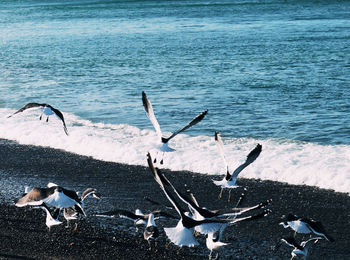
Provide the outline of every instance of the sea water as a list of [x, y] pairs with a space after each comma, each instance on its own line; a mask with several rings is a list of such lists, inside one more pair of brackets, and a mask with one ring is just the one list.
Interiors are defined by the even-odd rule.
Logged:
[[[153, 105], [157, 119], [166, 137], [206, 109], [210, 110], [203, 121], [171, 140], [169, 145], [177, 150], [164, 155], [164, 167], [176, 170], [186, 170], [212, 175], [225, 173], [225, 169], [214, 140], [214, 131], [220, 131], [231, 171], [244, 162], [248, 153], [259, 143], [264, 147], [259, 158], [241, 173], [241, 177], [311, 185], [343, 192], [350, 192], [350, 1], [260, 1], [256, 0], [228, 1], [93, 1], [84, 0], [76, 1], [26, 0], [26, 1], [0, 1], [0, 138], [14, 140], [20, 143], [57, 148], [103, 160], [138, 165], [146, 165], [146, 154], [149, 150], [156, 157], [157, 136], [142, 107], [141, 92], [145, 91]], [[64, 134], [62, 123], [58, 118], [51, 116], [48, 122], [38, 120], [42, 111], [35, 109], [27, 110], [12, 117], [7, 117], [29, 102], [48, 103], [62, 111], [69, 131], [69, 137]]]

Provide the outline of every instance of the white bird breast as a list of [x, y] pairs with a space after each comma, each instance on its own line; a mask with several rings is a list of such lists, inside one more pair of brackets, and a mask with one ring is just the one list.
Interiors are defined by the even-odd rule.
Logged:
[[178, 246], [184, 246], [193, 247], [199, 245], [199, 244], [195, 239], [193, 235], [193, 231], [194, 230], [183, 227], [181, 220], [176, 227], [170, 228], [164, 228], [164, 230], [166, 234], [171, 241], [173, 243]]

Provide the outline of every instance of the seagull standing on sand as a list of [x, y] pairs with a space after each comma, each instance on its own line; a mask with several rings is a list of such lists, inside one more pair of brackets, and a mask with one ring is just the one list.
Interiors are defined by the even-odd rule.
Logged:
[[[70, 223], [69, 221], [78, 219], [80, 212], [77, 205], [75, 205], [72, 207], [64, 208], [63, 211], [63, 215], [67, 222], [66, 228], [68, 228]], [[94, 188], [88, 188], [81, 194], [80, 199], [81, 203], [81, 207], [84, 208], [84, 200], [90, 195], [99, 200], [103, 199], [102, 198], [101, 194]], [[56, 210], [60, 211], [60, 209], [58, 207]], [[60, 212], [56, 213], [57, 214]]]
[[[153, 213], [150, 213], [148, 217], [148, 220], [147, 225], [144, 232], [144, 239], [148, 241], [149, 249], [151, 249], [151, 240], [155, 240], [154, 241], [159, 237], [159, 231], [156, 225], [154, 220], [154, 216]], [[155, 241], [155, 245], [156, 247], [156, 243]]]
[[219, 181], [213, 180], [214, 184], [218, 185], [216, 186], [221, 186], [221, 191], [219, 195], [219, 199], [220, 198], [222, 197], [222, 193], [224, 188], [228, 188], [229, 190], [229, 194], [228, 201], [230, 201], [231, 191], [232, 187], [233, 188], [239, 187], [236, 184], [238, 174], [249, 165], [257, 159], [260, 154], [262, 150], [262, 146], [259, 144], [249, 153], [245, 162], [235, 169], [233, 173], [231, 174], [230, 175], [228, 164], [224, 154], [223, 143], [220, 135], [219, 132], [215, 132], [215, 141], [219, 150], [220, 154], [223, 159], [225, 165], [226, 173], [225, 177], [221, 180]]
[[18, 113], [22, 112], [27, 109], [40, 107], [41, 109], [42, 107], [42, 114], [41, 114], [39, 119], [41, 120], [42, 119], [42, 115], [45, 114], [47, 116], [46, 121], [47, 123], [49, 119], [49, 116], [54, 114], [62, 121], [65, 134], [68, 135], [68, 131], [65, 123], [63, 114], [57, 109], [48, 104], [42, 103], [44, 104], [36, 103], [29, 103], [17, 111], [13, 114], [7, 117], [9, 118]]
[[286, 238], [282, 238], [281, 241], [294, 248], [290, 255], [292, 255], [291, 260], [295, 257], [299, 256], [306, 260], [308, 255], [308, 252], [312, 244], [310, 243], [311, 241], [315, 241], [313, 244], [316, 244], [320, 238], [321, 240], [322, 238], [323, 237], [319, 237], [311, 238], [305, 241], [302, 241], [299, 245], [296, 241], [294, 237], [288, 237]]
[[308, 234], [313, 233], [317, 235], [322, 237], [331, 242], [335, 241], [334, 240], [331, 236], [327, 234], [321, 222], [306, 218], [302, 218], [292, 214], [288, 214], [289, 215], [282, 217], [285, 219], [279, 225], [283, 225], [284, 229], [289, 227], [295, 231], [294, 237], [296, 233]]
[[[190, 122], [187, 125], [180, 129], [174, 132], [171, 136], [167, 138], [163, 137], [160, 127], [160, 126], [155, 116], [151, 102], [149, 101], [145, 92], [143, 90], [142, 95], [142, 99], [144, 108], [147, 116], [153, 125], [160, 140], [162, 144], [159, 150], [163, 152], [170, 152], [175, 151], [174, 149], [168, 146], [168, 142], [178, 134], [184, 131], [198, 123], [204, 118], [208, 111], [209, 110], [206, 110], [198, 115]], [[163, 161], [163, 160], [159, 161], [162, 165]]]
[[261, 214], [251, 217], [236, 219], [223, 219], [213, 218], [200, 220], [196, 220], [191, 217], [182, 209], [179, 203], [178, 203], [170, 192], [168, 192], [163, 183], [164, 177], [160, 171], [154, 167], [150, 154], [148, 153], [147, 157], [148, 164], [153, 175], [160, 187], [169, 201], [174, 207], [179, 214], [180, 218], [176, 227], [164, 228], [165, 233], [172, 243], [182, 248], [182, 246], [193, 247], [199, 245], [198, 241], [193, 237], [193, 231], [196, 226], [203, 226], [207, 233], [214, 232], [220, 229], [223, 225], [228, 224], [233, 224], [240, 221], [262, 217], [268, 214], [265, 212]]
[[[209, 233], [206, 236], [206, 245], [209, 250], [210, 250], [209, 259], [212, 259], [212, 255], [213, 251], [218, 249], [224, 246], [229, 244], [220, 241], [221, 239], [221, 235], [222, 233], [220, 229], [220, 231]], [[213, 259], [218, 259], [219, 253], [217, 253], [217, 256]]]

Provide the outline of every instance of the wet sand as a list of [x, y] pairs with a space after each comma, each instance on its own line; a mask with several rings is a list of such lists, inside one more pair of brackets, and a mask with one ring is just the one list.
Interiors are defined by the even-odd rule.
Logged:
[[[209, 251], [206, 247], [204, 237], [198, 237], [199, 247], [189, 249], [185, 248], [179, 252], [176, 246], [165, 247], [167, 242], [163, 231], [158, 242], [158, 246], [149, 250], [147, 242], [142, 238], [142, 231], [136, 232], [132, 222], [122, 219], [107, 219], [94, 216], [95, 213], [118, 208], [134, 211], [137, 207], [146, 212], [156, 209], [167, 210], [153, 205], [143, 199], [146, 196], [163, 203], [169, 204], [147, 167], [125, 165], [97, 160], [54, 149], [22, 145], [6, 140], [0, 140], [0, 259], [207, 259]], [[283, 228], [279, 223], [282, 215], [291, 213], [321, 221], [330, 235], [334, 237], [336, 241], [332, 243], [322, 240], [314, 246], [308, 259], [350, 259], [350, 198], [347, 194], [300, 185], [290, 185], [275, 182], [239, 178], [238, 183], [241, 187], [232, 191], [232, 203], [227, 202], [228, 193], [224, 192], [222, 199], [218, 199], [219, 188], [212, 183], [212, 179], [219, 179], [223, 176], [210, 176], [188, 172], [175, 172], [163, 170], [168, 179], [180, 190], [184, 190], [184, 183], [188, 186], [196, 197], [200, 205], [212, 209], [233, 207], [245, 186], [249, 190], [241, 206], [251, 206], [269, 199], [274, 201], [267, 207], [273, 211], [267, 217], [253, 222], [239, 223], [226, 229], [223, 240], [229, 244], [219, 250], [220, 259], [290, 259], [291, 248], [285, 245], [276, 247], [282, 237], [293, 235], [292, 230]], [[97, 188], [104, 198], [100, 202], [90, 198], [85, 201], [87, 217], [79, 221], [77, 231], [73, 227], [67, 228], [63, 225], [53, 227], [50, 232], [46, 229], [44, 212], [37, 209], [15, 207], [13, 201], [23, 193], [25, 185], [33, 187], [44, 187], [50, 181], [67, 188], [82, 191], [88, 187]], [[166, 223], [162, 220], [159, 225], [175, 226], [176, 222]], [[297, 235], [296, 240], [300, 241], [302, 235]], [[177, 215], [174, 211], [167, 212]]]

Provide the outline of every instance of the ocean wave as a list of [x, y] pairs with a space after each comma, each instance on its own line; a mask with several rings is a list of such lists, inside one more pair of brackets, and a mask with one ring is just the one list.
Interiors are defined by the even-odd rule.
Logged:
[[[101, 160], [134, 165], [147, 165], [146, 155], [149, 150], [155, 157], [157, 152], [158, 140], [154, 129], [142, 129], [126, 124], [113, 124], [95, 123], [81, 118], [73, 114], [65, 113], [69, 137], [64, 134], [62, 123], [58, 118], [50, 117], [48, 124], [45, 120], [39, 120], [40, 110], [29, 110], [9, 118], [6, 117], [13, 113], [14, 109], [0, 108], [0, 116], [2, 120], [0, 127], [0, 138], [14, 140], [21, 144], [41, 146], [55, 148]], [[246, 159], [246, 155], [259, 143], [263, 145], [263, 151], [258, 159], [241, 173], [239, 177], [286, 182], [292, 184], [301, 184], [320, 187], [346, 193], [350, 191], [350, 145], [326, 145], [282, 139], [268, 139], [234, 138], [223, 138], [226, 157], [231, 172]], [[180, 134], [170, 142], [170, 146], [174, 148], [175, 152], [164, 154], [164, 167], [173, 170], [183, 170], [212, 175], [225, 175], [225, 168], [216, 146], [214, 136], [191, 136], [184, 134]], [[212, 179], [219, 179], [222, 177], [216, 176]]]

